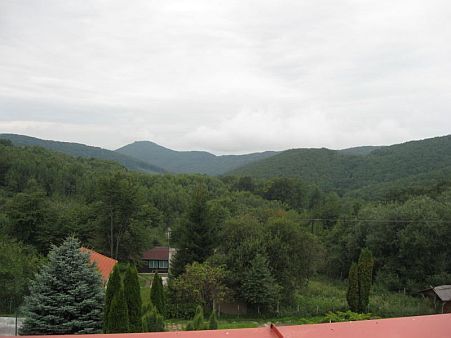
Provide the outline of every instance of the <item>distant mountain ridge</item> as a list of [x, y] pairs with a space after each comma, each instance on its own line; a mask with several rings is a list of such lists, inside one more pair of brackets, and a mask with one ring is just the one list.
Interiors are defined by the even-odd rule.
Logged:
[[163, 173], [167, 171], [159, 167], [110, 150], [77, 143], [55, 141], [49, 140], [45, 140], [33, 137], [15, 134], [0, 134], [0, 139], [8, 139], [14, 144], [20, 146], [37, 146], [67, 154], [75, 157], [94, 158], [105, 160], [118, 162], [127, 168], [131, 170], [141, 171], [151, 173]]
[[115, 151], [117, 152], [153, 164], [175, 173], [199, 173], [211, 175], [220, 175], [249, 163], [268, 158], [279, 152], [271, 151], [241, 155], [217, 155], [204, 151], [177, 151], [169, 149], [149, 141], [137, 141], [120, 148]]
[[390, 146], [378, 147], [374, 149], [361, 147], [338, 151], [327, 149], [293, 149], [285, 151], [263, 160], [243, 166], [227, 173], [229, 175], [248, 176], [266, 178], [278, 176], [291, 177], [298, 177], [306, 181], [314, 183], [325, 189], [332, 189], [338, 191], [347, 191], [360, 188], [374, 184], [392, 181], [407, 177], [426, 173], [451, 166], [451, 135], [409, 142]]

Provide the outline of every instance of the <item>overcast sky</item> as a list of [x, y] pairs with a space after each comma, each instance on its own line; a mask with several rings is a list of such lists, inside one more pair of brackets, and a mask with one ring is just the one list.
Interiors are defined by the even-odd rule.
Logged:
[[0, 132], [18, 133], [49, 139], [78, 142], [113, 149], [137, 140], [150, 140], [178, 150], [208, 150], [218, 154], [305, 147], [340, 148], [361, 145], [390, 144], [451, 133], [451, 1], [447, 0], [302, 0], [284, 1], [248, 0], [132, 0], [73, 0], [0, 0]]

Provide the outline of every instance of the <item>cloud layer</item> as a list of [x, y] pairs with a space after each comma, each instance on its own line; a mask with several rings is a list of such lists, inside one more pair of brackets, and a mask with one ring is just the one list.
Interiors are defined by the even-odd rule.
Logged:
[[2, 0], [0, 4], [0, 132], [13, 132], [51, 139], [82, 142], [112, 149], [136, 140], [148, 139], [176, 149], [204, 149], [219, 153], [242, 153], [252, 151], [301, 147], [323, 147], [338, 148], [367, 144], [386, 144], [451, 133], [451, 105], [451, 2], [442, 0], [343, 0], [293, 1], [139, 0], [130, 2], [115, 0], [69, 1], [47, 0]]

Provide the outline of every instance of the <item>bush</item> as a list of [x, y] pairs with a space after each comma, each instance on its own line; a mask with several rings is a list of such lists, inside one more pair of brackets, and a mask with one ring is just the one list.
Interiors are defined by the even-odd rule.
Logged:
[[218, 328], [218, 324], [215, 311], [212, 311], [212, 312], [209, 318], [208, 329], [211, 330], [216, 330]]
[[332, 312], [328, 312], [325, 316], [323, 322], [340, 322], [355, 321], [366, 320], [375, 318], [377, 317], [373, 317], [371, 313], [357, 313], [349, 310], [344, 312], [342, 311]]
[[162, 315], [158, 313], [157, 309], [153, 306], [149, 305], [147, 310], [143, 317], [142, 324], [143, 322], [143, 331], [146, 332], [161, 332], [165, 330], [164, 319]]

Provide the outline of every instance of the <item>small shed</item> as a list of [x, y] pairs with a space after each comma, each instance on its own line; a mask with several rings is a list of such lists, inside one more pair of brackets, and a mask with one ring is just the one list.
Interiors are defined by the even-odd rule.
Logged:
[[420, 291], [423, 295], [429, 297], [434, 300], [434, 303], [437, 307], [437, 303], [440, 305], [442, 314], [443, 313], [451, 313], [451, 285], [440, 285], [442, 286], [431, 287], [427, 289]]

